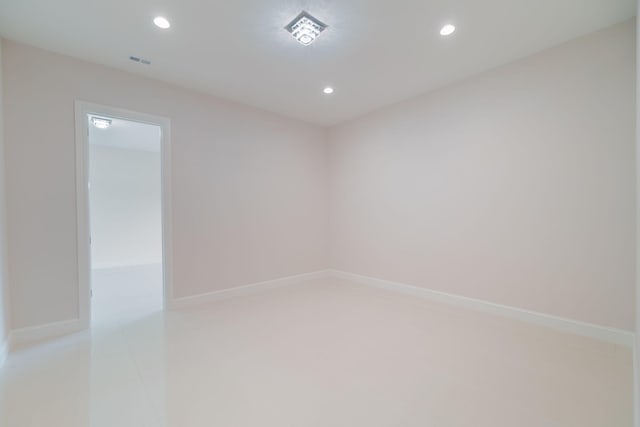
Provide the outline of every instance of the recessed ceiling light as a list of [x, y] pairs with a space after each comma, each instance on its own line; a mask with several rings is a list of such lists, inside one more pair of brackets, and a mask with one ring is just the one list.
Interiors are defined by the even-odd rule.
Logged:
[[448, 36], [454, 33], [456, 29], [456, 27], [455, 26], [451, 24], [446, 24], [448, 25], [445, 25], [441, 28], [440, 33], [443, 36]]
[[171, 25], [169, 21], [164, 17], [160, 16], [159, 16], [153, 19], [153, 21], [156, 26], [162, 29], [169, 29]]
[[335, 91], [334, 90], [332, 87], [326, 87], [323, 89], [323, 93], [327, 94], [331, 94]]
[[300, 43], [306, 46], [312, 43], [328, 26], [305, 11], [303, 11], [286, 26], [285, 29], [292, 34], [293, 37]]
[[109, 128], [112, 122], [112, 120], [111, 119], [96, 117], [91, 117], [91, 121], [94, 126], [99, 129], [105, 129]]

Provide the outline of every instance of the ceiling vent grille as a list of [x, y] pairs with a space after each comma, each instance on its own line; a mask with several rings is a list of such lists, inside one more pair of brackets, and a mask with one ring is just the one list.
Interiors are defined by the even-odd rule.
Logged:
[[132, 61], [140, 63], [147, 65], [149, 65], [152, 63], [148, 60], [133, 56], [131, 56], [128, 58]]

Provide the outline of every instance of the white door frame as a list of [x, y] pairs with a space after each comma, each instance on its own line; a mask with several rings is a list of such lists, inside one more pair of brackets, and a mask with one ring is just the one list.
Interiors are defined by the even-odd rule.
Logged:
[[90, 241], [90, 220], [88, 187], [89, 179], [89, 161], [88, 114], [102, 115], [108, 117], [155, 125], [161, 127], [161, 207], [162, 229], [163, 297], [163, 309], [167, 309], [173, 299], [172, 239], [171, 178], [171, 169], [170, 120], [166, 118], [83, 101], [75, 101], [76, 160], [76, 196], [77, 218], [77, 264], [79, 292], [79, 319], [83, 328], [89, 328], [91, 320], [91, 264]]

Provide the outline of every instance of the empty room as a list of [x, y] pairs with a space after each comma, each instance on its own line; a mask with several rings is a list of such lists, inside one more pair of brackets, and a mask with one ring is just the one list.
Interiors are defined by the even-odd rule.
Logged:
[[640, 211], [636, 0], [411, 0], [163, 1], [0, 0], [0, 427], [297, 427], [640, 427]]

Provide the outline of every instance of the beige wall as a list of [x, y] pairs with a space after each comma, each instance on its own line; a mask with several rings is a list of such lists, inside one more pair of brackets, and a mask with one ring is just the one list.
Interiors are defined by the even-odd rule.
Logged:
[[634, 154], [635, 50], [634, 23], [630, 21], [403, 103], [396, 105], [331, 130], [331, 262], [333, 268], [626, 330], [634, 330], [635, 166]]
[[626, 330], [634, 330], [634, 260], [635, 194], [634, 121], [635, 43], [633, 22], [628, 22], [383, 110], [325, 132], [318, 128], [165, 84], [4, 40], [6, 124], [7, 183], [12, 296], [12, 322], [18, 328], [77, 317], [77, 296], [73, 102], [78, 99], [169, 117], [172, 122], [174, 267], [177, 298], [330, 267]]
[[12, 315], [13, 327], [18, 328], [75, 318], [78, 314], [78, 284], [76, 262], [75, 160], [74, 153], [74, 101], [78, 99], [171, 118], [172, 154], [174, 285], [177, 298], [327, 268], [327, 151], [325, 130], [254, 109], [185, 90], [170, 85], [4, 40], [5, 103], [12, 107], [6, 111], [6, 149], [8, 180], [8, 211], [11, 266]]
[[[636, 19], [636, 111], [636, 207], [636, 305], [636, 349], [635, 353], [636, 357], [635, 372], [635, 426], [640, 427], [640, 248], [639, 244], [640, 240], [640, 222], [637, 217], [640, 215], [640, 171], [637, 169], [640, 164], [640, 68], [640, 20]], [[640, 10], [640, 0], [638, 0], [638, 6], [637, 10]]]
[[7, 268], [7, 240], [5, 198], [6, 194], [5, 183], [4, 139], [4, 110], [3, 73], [2, 60], [3, 56], [2, 45], [2, 41], [0, 38], [0, 348], [8, 337], [10, 322], [9, 292]]

